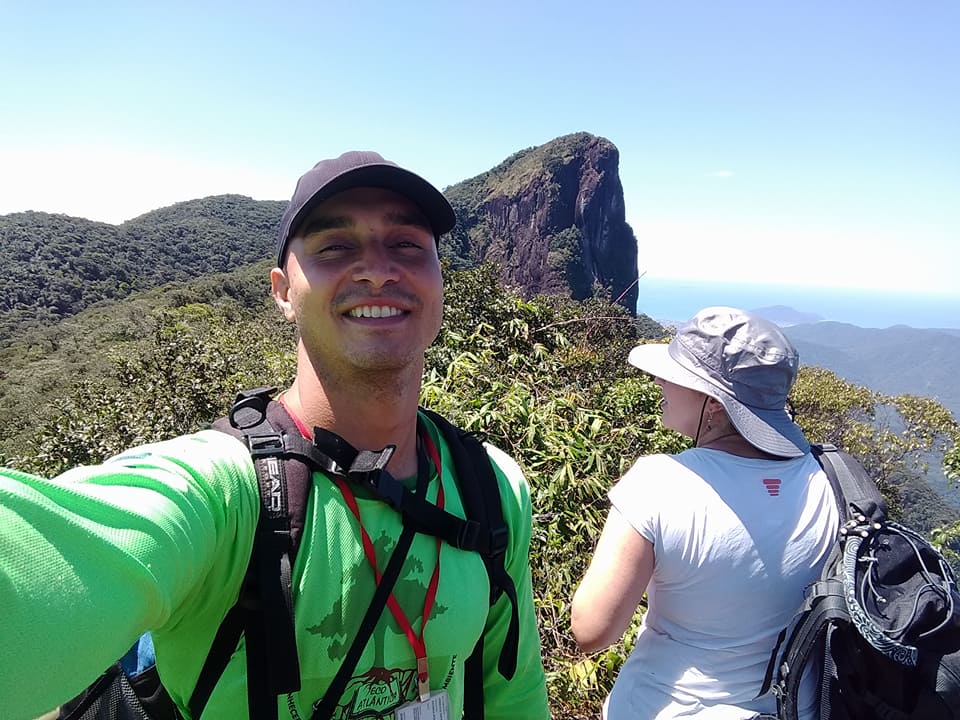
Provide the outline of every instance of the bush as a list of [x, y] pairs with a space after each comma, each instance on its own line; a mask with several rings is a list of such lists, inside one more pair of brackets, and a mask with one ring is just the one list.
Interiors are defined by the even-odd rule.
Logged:
[[[661, 427], [658, 387], [625, 363], [629, 348], [646, 338], [662, 338], [664, 331], [647, 317], [633, 318], [621, 307], [596, 299], [579, 302], [557, 296], [528, 299], [498, 284], [495, 268], [485, 265], [470, 271], [448, 270], [444, 329], [427, 354], [421, 401], [512, 454], [528, 476], [534, 511], [531, 569], [552, 713], [555, 720], [599, 717], [600, 706], [632, 644], [643, 606], [622, 641], [589, 657], [578, 650], [569, 628], [570, 600], [585, 571], [607, 514], [606, 492], [640, 454], [680, 452], [689, 441]], [[238, 308], [195, 303], [156, 312], [154, 337], [148, 347], [115, 357], [109, 377], [81, 380], [60, 404], [56, 417], [40, 426], [24, 456], [5, 459], [25, 469], [50, 474], [74, 465], [97, 461], [128, 446], [189, 431], [225, 413], [238, 388], [289, 384], [294, 374], [294, 334], [275, 309], [248, 302]], [[956, 423], [937, 403], [907, 396], [886, 398], [815, 368], [803, 368], [792, 398], [802, 427], [813, 441], [831, 441], [861, 457], [886, 490], [915, 450], [942, 445], [960, 436]], [[953, 547], [960, 535], [960, 525], [936, 529], [934, 541]], [[955, 481], [960, 470], [960, 456], [955, 444], [945, 463]], [[877, 423], [878, 408], [894, 408], [899, 425]]]

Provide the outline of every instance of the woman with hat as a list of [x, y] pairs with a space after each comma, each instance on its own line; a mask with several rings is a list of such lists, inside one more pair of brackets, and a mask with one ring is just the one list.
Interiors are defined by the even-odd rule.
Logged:
[[611, 720], [693, 717], [705, 720], [747, 720], [776, 710], [772, 695], [757, 697], [779, 632], [789, 623], [803, 597], [806, 586], [817, 579], [831, 547], [839, 520], [829, 481], [810, 452], [809, 444], [786, 410], [787, 396], [798, 373], [798, 353], [775, 323], [735, 308], [708, 307], [679, 329], [670, 344], [644, 344], [631, 350], [629, 363], [653, 375], [662, 392], [663, 425], [693, 439], [693, 447], [675, 455], [654, 455], [640, 458], [609, 492], [611, 509], [588, 570], [572, 601], [572, 631], [584, 652], [601, 650], [623, 636], [645, 592], [649, 603], [632, 653], [625, 663], [604, 706], [604, 717]]

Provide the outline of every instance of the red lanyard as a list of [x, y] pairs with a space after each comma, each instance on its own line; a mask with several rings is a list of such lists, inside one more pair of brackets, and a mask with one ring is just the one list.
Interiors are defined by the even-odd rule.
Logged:
[[[435, 600], [439, 583], [441, 538], [436, 538], [437, 560], [425, 595], [421, 628], [419, 636], [415, 633], [411, 624], [391, 591], [386, 602], [396, 621], [404, 632], [416, 656], [417, 662], [418, 687], [421, 700], [425, 700], [429, 695], [428, 665], [424, 638], [425, 628]], [[378, 585], [383, 577], [378, 567], [375, 551], [371, 538], [361, 522], [359, 508], [352, 490], [342, 477], [334, 477], [334, 481], [357, 522], [360, 531], [364, 553], [374, 573]], [[429, 433], [424, 431], [420, 437], [428, 454], [436, 469], [438, 480], [437, 507], [444, 509], [444, 493], [442, 479], [442, 465], [438, 451]], [[311, 433], [305, 431], [305, 426], [286, 408], [304, 437], [310, 438]]]
[[[441, 539], [436, 538], [437, 560], [425, 595], [420, 635], [416, 635], [409, 621], [392, 592], [388, 598], [387, 603], [396, 621], [403, 631], [416, 655], [417, 661], [418, 682], [421, 698], [425, 699], [429, 692], [426, 649], [424, 639], [425, 628], [436, 597], [439, 579]], [[335, 481], [344, 499], [357, 521], [361, 535], [364, 553], [371, 567], [374, 571], [377, 583], [381, 582], [381, 574], [379, 570], [373, 544], [360, 519], [359, 508], [353, 493], [343, 478], [336, 477]], [[441, 462], [436, 448], [429, 434], [424, 432], [421, 438], [437, 470], [438, 480], [437, 506], [442, 509], [444, 505]]]

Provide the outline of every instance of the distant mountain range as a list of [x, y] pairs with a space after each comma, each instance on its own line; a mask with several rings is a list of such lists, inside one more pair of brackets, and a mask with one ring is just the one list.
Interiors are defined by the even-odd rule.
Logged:
[[[883, 328], [864, 328], [852, 324], [824, 320], [819, 314], [800, 311], [785, 305], [774, 305], [749, 309], [780, 326], [798, 349], [802, 364], [828, 369], [847, 381], [890, 395], [909, 394], [937, 399], [960, 420], [960, 328], [922, 329], [899, 325]], [[677, 327], [686, 321], [658, 320], [662, 325]]]
[[867, 329], [844, 323], [832, 322], [817, 322], [784, 326], [785, 332], [798, 349], [802, 363], [828, 369], [845, 379], [889, 395], [910, 394], [935, 398], [960, 419], [960, 330], [917, 329], [904, 326], [895, 326], [883, 329]]
[[[960, 335], [960, 329], [919, 329], [898, 325], [882, 329], [859, 327], [851, 324], [829, 321], [819, 321], [794, 324], [795, 319], [810, 316], [784, 305], [753, 310], [782, 327], [799, 352], [802, 364], [824, 368], [851, 382], [891, 396], [906, 394], [934, 398], [960, 419]], [[925, 474], [926, 482], [953, 508], [960, 509], [960, 488], [948, 484], [940, 469], [942, 455], [930, 453], [922, 458], [929, 468]], [[922, 525], [922, 518], [912, 517], [910, 522], [916, 526]]]

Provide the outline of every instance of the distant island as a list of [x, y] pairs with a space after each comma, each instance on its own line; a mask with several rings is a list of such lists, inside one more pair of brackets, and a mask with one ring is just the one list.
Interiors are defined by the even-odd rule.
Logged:
[[813, 313], [798, 311], [786, 305], [775, 305], [752, 309], [752, 312], [782, 327], [787, 327], [800, 324], [807, 324], [821, 322], [825, 320], [823, 316]]
[[779, 306], [801, 310], [815, 318], [810, 320], [793, 319], [784, 324], [807, 324], [826, 320], [847, 323], [863, 328], [888, 328], [895, 325], [906, 325], [913, 328], [947, 328], [960, 329], [960, 292], [952, 295], [934, 294], [895, 290], [874, 290], [788, 285], [766, 282], [742, 282], [652, 277], [646, 273], [638, 282], [638, 311], [664, 324], [674, 325], [691, 317], [697, 310], [710, 305], [725, 305], [748, 309], [767, 309]]

